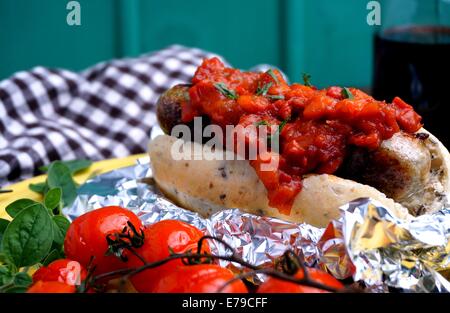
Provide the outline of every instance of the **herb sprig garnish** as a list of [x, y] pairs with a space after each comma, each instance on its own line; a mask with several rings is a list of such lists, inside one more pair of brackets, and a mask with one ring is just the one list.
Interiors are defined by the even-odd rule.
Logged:
[[281, 133], [283, 129], [289, 121], [290, 120], [289, 118], [287, 119], [282, 121], [279, 126], [278, 128], [278, 132]]
[[346, 87], [344, 87], [341, 92], [342, 97], [345, 99], [352, 99], [350, 100], [354, 99], [354, 97], [351, 91]]
[[268, 98], [272, 100], [283, 100], [285, 99], [284, 95], [267, 95]]
[[[274, 146], [278, 146], [279, 142], [279, 137], [282, 131], [286, 125], [290, 120], [290, 118], [283, 120], [278, 126], [278, 127], [274, 133], [267, 139], [268, 141], [268, 146], [269, 144], [272, 149]], [[270, 126], [267, 122], [266, 122], [267, 124], [264, 125]], [[261, 121], [264, 122], [265, 122], [265, 121]]]
[[77, 185], [73, 180], [72, 176], [90, 167], [93, 161], [82, 159], [66, 161], [55, 161], [47, 166], [43, 166], [38, 169], [47, 174], [47, 180], [43, 182], [29, 185], [30, 190], [42, 194], [43, 196], [52, 188], [58, 187], [62, 188], [63, 194], [63, 206], [70, 206], [77, 195]]
[[233, 100], [237, 100], [238, 98], [238, 96], [235, 91], [230, 89], [223, 83], [215, 83], [214, 86], [218, 91], [226, 97]]
[[280, 83], [278, 77], [277, 77], [272, 69], [270, 69], [265, 73], [269, 75], [270, 75], [277, 85], [278, 84]]
[[263, 126], [268, 126], [270, 125], [267, 121], [263, 120], [261, 121], [259, 121], [256, 123], [255, 124], [256, 127]]
[[[283, 100], [286, 98], [282, 95], [266, 95], [271, 86], [272, 88], [273, 82], [269, 82], [271, 83], [265, 84], [261, 89], [258, 85], [258, 87], [256, 95], [260, 95], [265, 96], [271, 100]], [[274, 72], [272, 68], [265, 72], [274, 80], [275, 84], [280, 84], [280, 82], [278, 78]]]
[[311, 83], [311, 77], [313, 77], [309, 74], [305, 73], [303, 73], [303, 77], [304, 85], [309, 87], [313, 87], [313, 85]]
[[268, 83], [263, 85], [262, 88], [258, 83], [258, 87], [256, 91], [256, 95], [259, 96], [266, 96], [269, 89], [272, 87], [273, 83], [271, 82]]
[[267, 94], [268, 90], [272, 87], [273, 83], [271, 82], [268, 83], [263, 86], [264, 87], [258, 86], [258, 87], [256, 91], [256, 95], [259, 96], [264, 96], [270, 99], [271, 100], [284, 100], [284, 96], [282, 95], [269, 95]]
[[[282, 131], [286, 125], [290, 120], [290, 118], [283, 120], [278, 126], [274, 133], [267, 138], [267, 143], [271, 148], [278, 144], [279, 140], [279, 137]], [[265, 120], [262, 120], [255, 123], [256, 128], [257, 127], [264, 126], [271, 126], [271, 124]]]

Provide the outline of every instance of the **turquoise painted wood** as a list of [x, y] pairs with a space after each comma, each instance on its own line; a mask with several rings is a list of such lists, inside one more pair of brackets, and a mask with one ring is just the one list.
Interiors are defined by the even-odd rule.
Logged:
[[280, 33], [281, 29], [280, 23], [281, 15], [279, 1], [273, 0], [249, 0], [245, 1], [239, 0], [215, 1], [193, 0], [188, 1], [170, 0], [163, 1], [142, 1], [141, 14], [141, 30], [142, 46], [144, 50], [153, 50], [170, 44], [177, 43], [200, 47], [221, 54], [233, 65], [243, 68], [248, 68], [258, 63], [268, 63], [280, 66], [284, 65], [280, 52], [282, 45]]
[[66, 22], [66, 16], [68, 12], [65, 7], [68, 1], [62, 0], [0, 0], [0, 78], [4, 78], [16, 71], [28, 69], [37, 65], [68, 68], [75, 70], [79, 70], [97, 62], [119, 56], [120, 38], [117, 34], [118, 22], [116, 0], [81, 0], [82, 26], [68, 26]]
[[[375, 28], [367, 24], [367, 11], [366, 7], [368, 0], [347, 0], [343, 1], [329, 0], [321, 0], [319, 1], [304, 1], [303, 22], [303, 36], [299, 38], [303, 44], [303, 70], [313, 75], [313, 82], [322, 87], [330, 85], [358, 86], [362, 87], [370, 85], [372, 69], [372, 39]], [[293, 37], [287, 46], [294, 41]], [[293, 57], [294, 65], [297, 60]]]
[[202, 48], [222, 55], [232, 64], [241, 68], [248, 68], [259, 63], [269, 63], [280, 67], [287, 72], [293, 81], [300, 81], [303, 71], [312, 74], [314, 83], [321, 87], [334, 84], [365, 87], [370, 85], [371, 72], [372, 34], [374, 30], [366, 24], [366, 0], [348, 0], [344, 1], [328, 0], [224, 0], [220, 1], [204, 0], [81, 0], [81, 26], [68, 26], [66, 22], [66, 0], [0, 0], [0, 79], [5, 78], [17, 71], [40, 65], [80, 70], [103, 60], [137, 55], [176, 43]]

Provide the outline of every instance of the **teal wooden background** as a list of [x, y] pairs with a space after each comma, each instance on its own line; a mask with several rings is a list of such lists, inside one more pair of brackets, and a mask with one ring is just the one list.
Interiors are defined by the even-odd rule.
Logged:
[[269, 63], [279, 66], [288, 73], [292, 80], [300, 80], [302, 73], [307, 72], [313, 75], [313, 82], [320, 86], [338, 84], [365, 87], [370, 85], [372, 57], [372, 34], [375, 29], [366, 24], [366, 0], [167, 0], [79, 0], [81, 7], [81, 26], [67, 26], [66, 21], [66, 0], [0, 0], [0, 80], [17, 71], [40, 65], [80, 70], [100, 61], [127, 56], [134, 56], [176, 43], [203, 48], [221, 54], [236, 67], [247, 68], [259, 63]]

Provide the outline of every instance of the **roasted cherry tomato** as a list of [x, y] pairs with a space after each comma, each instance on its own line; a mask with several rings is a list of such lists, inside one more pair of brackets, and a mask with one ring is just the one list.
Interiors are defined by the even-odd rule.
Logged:
[[[134, 213], [126, 209], [115, 206], [110, 206], [88, 212], [75, 219], [68, 229], [64, 244], [64, 248], [67, 258], [78, 261], [82, 265], [87, 268], [92, 258], [92, 266], [95, 266], [94, 274], [99, 274], [112, 271], [126, 267], [126, 262], [113, 255], [106, 255], [109, 247], [107, 237], [116, 234], [126, 232], [133, 235], [127, 222], [132, 224], [137, 231], [143, 228], [142, 222]], [[123, 251], [125, 259], [128, 251]]]
[[[328, 291], [323, 290], [307, 286], [299, 285], [294, 283], [281, 280], [273, 277], [269, 277], [258, 289], [257, 293], [327, 293]], [[341, 283], [329, 274], [323, 271], [313, 268], [309, 268], [308, 271], [311, 280], [315, 281], [324, 285], [337, 289], [344, 288], [343, 284]], [[296, 278], [300, 279], [304, 277], [303, 273], [300, 269], [295, 276]]]
[[42, 281], [56, 281], [70, 285], [79, 285], [85, 280], [87, 275], [87, 271], [81, 266], [79, 262], [68, 259], [61, 259], [52, 262], [47, 266], [39, 268], [33, 275], [33, 282]]
[[234, 274], [228, 269], [212, 264], [200, 264], [196, 265], [181, 266], [159, 279], [155, 284], [153, 292], [160, 293], [215, 293], [220, 291], [224, 293], [247, 293], [248, 291], [242, 280], [237, 280], [226, 286], [221, 290], [220, 290], [226, 283], [235, 278]]
[[75, 293], [77, 288], [73, 285], [69, 285], [58, 281], [42, 281], [40, 280], [33, 284], [27, 291], [27, 293]]
[[[196, 252], [199, 239], [204, 235], [200, 230], [193, 226], [183, 222], [174, 220], [167, 220], [158, 222], [147, 227], [144, 232], [145, 238], [144, 246], [136, 250], [148, 263], [161, 260], [170, 256], [171, 252], [178, 253], [183, 253], [190, 250]], [[155, 282], [161, 277], [168, 274], [178, 267], [183, 265], [181, 259], [177, 259], [152, 269], [148, 269], [138, 274], [131, 277], [131, 281], [138, 292], [153, 292]], [[129, 267], [138, 267], [143, 265], [142, 261], [135, 256], [130, 255], [128, 263]], [[203, 252], [210, 252], [208, 244], [205, 240], [203, 244]]]

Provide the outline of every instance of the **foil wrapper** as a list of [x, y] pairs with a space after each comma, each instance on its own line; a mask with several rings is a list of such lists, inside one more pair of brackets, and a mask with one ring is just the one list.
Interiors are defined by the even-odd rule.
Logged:
[[[296, 224], [277, 219], [244, 213], [237, 209], [227, 209], [205, 218], [196, 213], [178, 207], [163, 196], [152, 182], [152, 173], [149, 157], [138, 160], [136, 165], [116, 170], [91, 179], [80, 187], [77, 198], [72, 206], [64, 209], [65, 215], [72, 220], [84, 213], [108, 205], [118, 205], [128, 208], [138, 215], [145, 225], [151, 224], [161, 220], [174, 219], [184, 221], [197, 227], [205, 233], [222, 239], [232, 246], [242, 259], [262, 267], [272, 267], [276, 259], [289, 248], [304, 257], [306, 265], [325, 269], [339, 279], [353, 278], [357, 282], [364, 284], [371, 292], [386, 292], [393, 289], [404, 292], [450, 292], [450, 283], [438, 272], [450, 269], [449, 243], [450, 231], [450, 210], [443, 210], [435, 214], [423, 216], [406, 221], [399, 220], [386, 208], [369, 199], [358, 199], [340, 208], [342, 213], [340, 220], [331, 222], [325, 230], [306, 224]], [[210, 241], [212, 253], [223, 255], [230, 253], [219, 243]], [[221, 265], [229, 268], [234, 271], [243, 271], [240, 265], [220, 260]], [[252, 281], [257, 284], [264, 281], [264, 275], [257, 275]]]
[[349, 258], [355, 269], [353, 275], [354, 281], [362, 281], [373, 290], [386, 291], [390, 288], [412, 292], [450, 292], [450, 283], [437, 271], [443, 271], [450, 268], [449, 240], [450, 236], [450, 210], [445, 209], [433, 214], [416, 217], [406, 221], [397, 218], [391, 210], [370, 199], [359, 199], [349, 203], [341, 208], [343, 214], [340, 220], [340, 231], [337, 237], [343, 239]]

